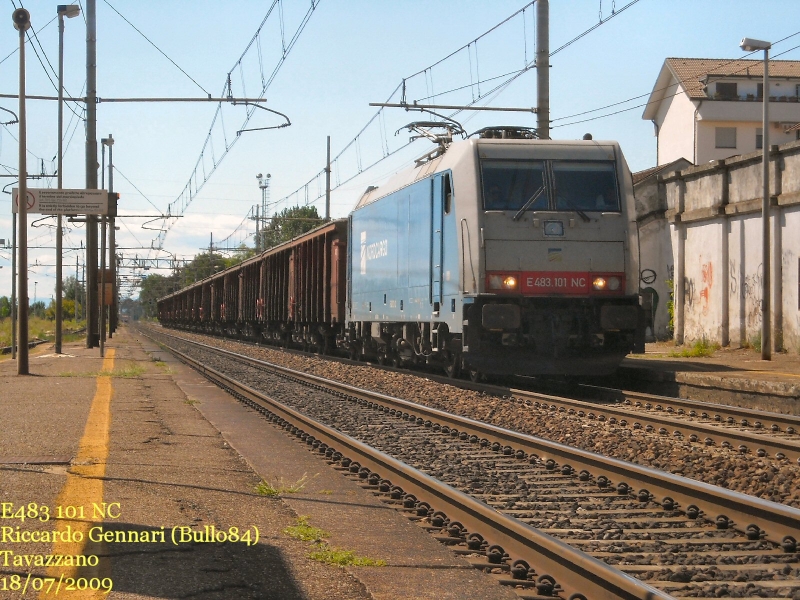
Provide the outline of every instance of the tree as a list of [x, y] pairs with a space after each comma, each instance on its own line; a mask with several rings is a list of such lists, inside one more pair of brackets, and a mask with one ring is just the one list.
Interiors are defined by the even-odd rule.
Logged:
[[8, 297], [2, 296], [0, 299], [0, 318], [5, 318], [10, 316], [11, 312], [11, 303]]
[[46, 314], [46, 310], [45, 305], [43, 301], [36, 301], [31, 304], [29, 308], [29, 315], [40, 318], [45, 318]]
[[139, 302], [142, 308], [143, 316], [150, 318], [157, 316], [157, 300], [162, 297], [167, 295], [178, 289], [177, 285], [178, 281], [175, 275], [166, 277], [158, 274], [152, 274], [142, 279], [139, 297]]
[[290, 208], [286, 208], [272, 218], [261, 233], [263, 242], [263, 247], [268, 249], [290, 240], [316, 227], [325, 221], [319, 215], [315, 206], [297, 206]]
[[63, 294], [63, 299], [76, 301], [76, 295], [79, 303], [83, 302], [85, 295], [85, 286], [80, 282], [78, 282], [74, 276], [69, 276], [64, 279], [62, 284]]
[[[71, 320], [75, 318], [75, 302], [72, 300], [62, 299], [62, 320]], [[52, 299], [45, 312], [45, 317], [49, 320], [55, 320], [56, 312], [55, 301]]]

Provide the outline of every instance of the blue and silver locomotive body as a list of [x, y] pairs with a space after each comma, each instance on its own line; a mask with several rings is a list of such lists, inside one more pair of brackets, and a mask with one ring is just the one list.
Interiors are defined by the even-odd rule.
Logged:
[[623, 356], [643, 344], [642, 317], [638, 293], [638, 247], [630, 173], [617, 143], [590, 141], [563, 142], [481, 137], [451, 144], [441, 154], [391, 179], [384, 187], [367, 190], [350, 216], [347, 327], [342, 343], [354, 354], [397, 363], [441, 363], [451, 374], [466, 368], [473, 373], [520, 374], [599, 374], [613, 371]]
[[626, 353], [643, 349], [643, 321], [638, 292], [638, 246], [631, 176], [616, 142], [535, 140], [501, 127], [460, 142], [445, 143], [379, 188], [368, 188], [347, 220], [333, 221], [159, 300], [159, 318], [164, 325], [328, 352], [337, 349], [353, 357], [402, 365], [442, 366], [449, 373], [538, 375], [602, 374], [612, 372]]

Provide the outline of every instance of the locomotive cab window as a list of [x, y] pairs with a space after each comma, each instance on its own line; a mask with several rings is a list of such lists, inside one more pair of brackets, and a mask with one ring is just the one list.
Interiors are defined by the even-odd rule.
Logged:
[[[543, 161], [487, 160], [482, 160], [481, 165], [481, 174], [483, 189], [484, 210], [495, 211], [518, 210], [528, 202], [545, 184], [545, 166]], [[529, 206], [527, 210], [547, 210], [547, 194], [540, 194], [536, 201]]]
[[453, 197], [451, 179], [450, 174], [446, 174], [443, 179], [444, 208], [444, 214], [450, 214], [452, 207], [452, 195]]
[[556, 161], [552, 163], [554, 182], [555, 208], [560, 211], [611, 212], [616, 212], [620, 210], [619, 196], [614, 163], [568, 161]]

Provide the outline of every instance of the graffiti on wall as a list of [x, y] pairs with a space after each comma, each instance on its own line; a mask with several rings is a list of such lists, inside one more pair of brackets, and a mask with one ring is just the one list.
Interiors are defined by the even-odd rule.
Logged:
[[742, 285], [741, 296], [745, 299], [746, 311], [746, 319], [748, 327], [754, 327], [761, 324], [762, 316], [762, 296], [763, 274], [763, 265], [759, 264], [756, 273], [745, 277]]
[[702, 314], [707, 316], [709, 308], [711, 288], [713, 287], [713, 262], [708, 262], [701, 265], [702, 282], [703, 286], [700, 292], [701, 306]]
[[737, 263], [735, 259], [731, 259], [729, 262], [729, 295], [736, 297], [739, 288], [738, 279]]

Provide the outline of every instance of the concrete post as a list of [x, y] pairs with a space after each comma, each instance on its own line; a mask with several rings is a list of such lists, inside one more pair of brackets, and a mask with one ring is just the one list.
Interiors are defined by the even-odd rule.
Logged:
[[682, 345], [684, 341], [685, 305], [686, 294], [685, 277], [685, 248], [686, 226], [681, 220], [685, 209], [685, 182], [682, 178], [677, 180], [678, 192], [678, 199], [676, 208], [675, 223], [677, 235], [677, 252], [674, 279], [675, 292], [674, 307], [674, 329], [675, 345]]
[[550, 139], [550, 124], [549, 85], [549, 4], [548, 0], [537, 0], [536, 5], [537, 9], [536, 38], [537, 45], [536, 52], [537, 84], [537, 131], [539, 139]]

